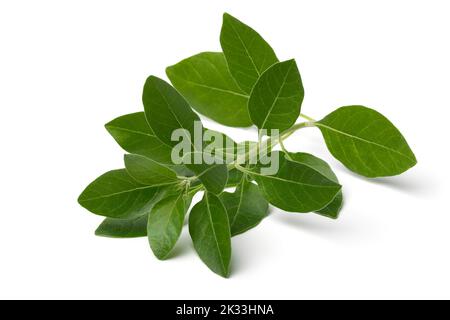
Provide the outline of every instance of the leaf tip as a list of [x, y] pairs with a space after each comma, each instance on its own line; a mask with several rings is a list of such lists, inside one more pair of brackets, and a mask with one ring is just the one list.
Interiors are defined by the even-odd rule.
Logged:
[[168, 260], [171, 256], [171, 254], [172, 250], [161, 250], [161, 248], [158, 248], [152, 245], [152, 243], [150, 243], [150, 247], [154, 256], [159, 260], [162, 261]]
[[112, 122], [113, 121], [110, 121], [105, 124], [104, 125], [105, 129], [109, 132]]
[[154, 84], [160, 81], [163, 81], [157, 77], [153, 75], [151, 75], [146, 79], [145, 86], [151, 85], [155, 85]]
[[165, 72], [167, 76], [169, 79], [169, 80], [173, 81], [171, 79], [173, 75], [173, 72], [175, 65], [170, 65], [172, 66], [167, 66], [165, 70]]
[[83, 192], [82, 195], [81, 193], [77, 199], [77, 203], [82, 206], [83, 206], [82, 201], [82, 200]]
[[102, 225], [100, 225], [95, 231], [95, 233], [94, 231], [95, 236], [101, 237], [105, 237], [104, 232], [103, 234], [101, 227], [102, 229]]
[[227, 279], [230, 278], [231, 274], [230, 269], [229, 271], [229, 267], [227, 270], [223, 270], [225, 271], [221, 274], [220, 274], [223, 278]]
[[412, 159], [410, 160], [412, 160], [411, 164], [411, 168], [417, 165], [418, 163], [417, 157], [415, 155], [411, 149]]
[[157, 253], [154, 252], [154, 255], [158, 260], [163, 261], [167, 260], [168, 253], [167, 255], [164, 255]]
[[293, 57], [292, 59], [286, 60], [285, 63], [295, 65], [296, 67], [297, 63], [296, 65], [296, 61]]
[[77, 203], [83, 207], [85, 207], [83, 203], [85, 199], [84, 199], [85, 197], [86, 187], [78, 197], [77, 199]]
[[223, 20], [225, 21], [227, 19], [233, 18], [229, 13], [225, 12], [223, 14]]

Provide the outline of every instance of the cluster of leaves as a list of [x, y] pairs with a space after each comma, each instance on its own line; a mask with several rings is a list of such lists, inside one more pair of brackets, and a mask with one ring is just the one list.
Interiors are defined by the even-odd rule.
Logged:
[[[143, 102], [145, 111], [122, 116], [108, 123], [105, 127], [122, 148], [129, 153], [125, 157], [125, 168], [105, 173], [89, 185], [79, 197], [79, 203], [92, 213], [107, 217], [96, 231], [96, 235], [112, 237], [148, 237], [151, 249], [158, 259], [168, 258], [180, 235], [193, 195], [198, 192], [205, 192], [202, 200], [194, 205], [189, 215], [189, 231], [196, 251], [203, 262], [214, 272], [225, 277], [229, 275], [231, 252], [231, 237], [251, 229], [267, 216], [269, 203], [286, 211], [303, 213], [312, 212], [331, 218], [337, 218], [343, 202], [341, 187], [336, 176], [326, 162], [310, 154], [287, 152], [282, 142], [296, 130], [307, 127], [318, 127], [332, 155], [352, 171], [366, 177], [390, 176], [400, 174], [416, 164], [416, 159], [403, 136], [391, 122], [378, 112], [363, 106], [347, 106], [339, 108], [318, 122], [300, 113], [304, 92], [301, 78], [295, 60], [280, 62], [271, 46], [254, 30], [230, 15], [225, 14], [220, 39], [223, 52], [203, 52], [167, 68], [167, 75], [173, 86], [154, 76], [149, 77], [144, 85]], [[241, 165], [236, 163], [204, 165], [193, 164], [175, 165], [171, 159], [171, 150], [178, 143], [171, 140], [171, 133], [181, 127], [194, 136], [194, 122], [201, 120], [192, 109], [224, 125], [236, 127], [246, 127], [254, 125], [259, 129], [278, 129], [281, 133], [278, 139], [269, 136], [265, 141], [269, 149], [279, 143], [283, 151], [272, 151], [279, 162], [279, 171], [272, 175], [262, 175], [263, 164]], [[205, 145], [193, 145], [195, 152], [201, 153]], [[261, 146], [262, 140], [257, 141], [249, 144]], [[300, 116], [308, 121], [296, 123]], [[223, 191], [234, 186], [235, 192]]]

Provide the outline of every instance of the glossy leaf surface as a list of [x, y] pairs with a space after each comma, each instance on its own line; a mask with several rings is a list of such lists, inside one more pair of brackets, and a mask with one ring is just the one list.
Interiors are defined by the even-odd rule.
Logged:
[[228, 277], [230, 269], [231, 251], [231, 236], [228, 218], [226, 210], [220, 199], [214, 195], [206, 192], [205, 195], [201, 201], [194, 206], [190, 214], [189, 223], [189, 231], [196, 251], [203, 262], [214, 272], [224, 277]]
[[378, 112], [372, 109], [362, 106], [347, 106], [338, 109], [316, 123], [322, 133], [328, 148], [334, 157], [344, 164], [350, 170], [367, 177], [376, 177], [391, 176], [400, 174], [412, 167], [417, 163], [416, 158], [405, 139], [399, 131], [388, 119]]
[[256, 126], [260, 129], [277, 129], [283, 131], [289, 128], [295, 123], [299, 116], [304, 94], [301, 78], [294, 59], [284, 62], [276, 63], [263, 73], [256, 83], [251, 93], [248, 106], [251, 119]]
[[166, 69], [166, 73], [174, 87], [181, 93], [195, 110], [208, 117], [224, 125], [236, 127], [247, 127], [252, 125], [248, 112], [247, 104], [248, 102], [248, 95], [242, 91], [230, 73], [223, 53], [219, 52], [204, 52], [188, 58]]
[[240, 87], [246, 93], [249, 95], [255, 83], [265, 70], [278, 61], [274, 51], [266, 41], [253, 29], [225, 12], [223, 19], [223, 23], [220, 38], [221, 45], [224, 53], [231, 73]]

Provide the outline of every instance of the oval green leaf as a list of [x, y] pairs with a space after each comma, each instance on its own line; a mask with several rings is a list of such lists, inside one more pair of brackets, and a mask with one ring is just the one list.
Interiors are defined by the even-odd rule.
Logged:
[[158, 195], [159, 188], [145, 185], [136, 181], [129, 175], [125, 169], [120, 169], [107, 172], [91, 183], [82, 193], [78, 199], [79, 204], [94, 214], [113, 218], [128, 219], [134, 218], [148, 213], [152, 204], [152, 200]]
[[252, 125], [247, 108], [248, 96], [236, 83], [229, 70], [223, 53], [219, 52], [203, 52], [182, 61], [166, 69], [166, 73], [172, 84], [186, 99], [195, 110], [208, 117], [226, 126], [239, 127], [247, 127]]
[[156, 136], [148, 124], [144, 112], [136, 112], [138, 113], [129, 114], [119, 117], [106, 124], [105, 126], [107, 130], [124, 150], [130, 153], [142, 155], [146, 157], [154, 160], [160, 163], [171, 164], [171, 148], [160, 141]]
[[195, 248], [201, 260], [214, 272], [224, 277], [228, 277], [229, 273], [231, 256], [231, 236], [228, 218], [226, 210], [220, 199], [216, 196], [210, 193], [206, 192], [202, 200], [194, 206], [190, 214], [189, 223], [189, 231]]
[[378, 177], [398, 175], [414, 166], [417, 162], [414, 154], [405, 139], [400, 132], [388, 119], [378, 112], [372, 109], [362, 106], [346, 106], [338, 109], [327, 116], [323, 119], [315, 123], [321, 131], [327, 146], [332, 155], [341, 162], [350, 170], [364, 176], [372, 178]]
[[262, 195], [258, 187], [249, 181], [244, 176], [241, 181], [241, 182], [233, 193], [226, 192], [222, 193], [220, 197], [227, 210], [230, 226], [232, 236], [233, 236], [243, 233], [259, 224], [268, 214], [268, 204]]
[[125, 167], [128, 173], [137, 181], [143, 184], [151, 186], [159, 186], [173, 184], [178, 181], [177, 174], [172, 170], [150, 159], [140, 155], [128, 154], [124, 156]]
[[221, 193], [225, 188], [227, 184], [228, 180], [228, 170], [226, 164], [185, 164], [187, 168], [194, 172], [205, 188], [208, 191], [216, 195]]
[[229, 14], [225, 13], [223, 17], [223, 23], [220, 36], [220, 42], [228, 64], [231, 73], [240, 87], [245, 93], [249, 94], [258, 79], [265, 70], [278, 61], [274, 51], [266, 41], [254, 30]]
[[96, 230], [95, 233], [98, 236], [114, 238], [126, 238], [147, 237], [147, 225], [148, 215], [146, 214], [139, 217], [132, 219], [120, 219], [106, 218], [100, 225]]
[[304, 91], [300, 75], [295, 60], [288, 60], [288, 61], [277, 63], [273, 65], [263, 73], [256, 83], [251, 93], [248, 106], [251, 119], [256, 126], [260, 129], [278, 129], [281, 131], [288, 129], [295, 123], [299, 116], [304, 95]]
[[[194, 134], [194, 125], [195, 121], [200, 121], [199, 117], [191, 108], [184, 98], [169, 84], [163, 80], [153, 76], [150, 76], [145, 83], [143, 93], [143, 102], [147, 121], [155, 134], [161, 141], [167, 145], [172, 147], [178, 144], [178, 141], [172, 141], [172, 135], [175, 130], [180, 129], [187, 130], [183, 136], [186, 140], [191, 142], [195, 149], [193, 140]], [[202, 128], [200, 128], [200, 133], [202, 132]]]
[[283, 152], [279, 151], [275, 151], [275, 157], [279, 164], [279, 169], [277, 173], [273, 175], [262, 175], [260, 171], [263, 166], [259, 165], [246, 171], [254, 178], [263, 194], [268, 201], [275, 206], [286, 211], [293, 212], [300, 212], [304, 213], [321, 210], [329, 204], [336, 196], [341, 189], [340, 185], [309, 166], [298, 162], [288, 160]]
[[234, 168], [228, 171], [228, 178], [226, 188], [231, 187], [235, 187], [241, 183], [243, 177], [243, 173], [240, 171]]
[[187, 207], [182, 193], [181, 194], [163, 199], [155, 205], [148, 216], [147, 233], [150, 246], [155, 256], [159, 259], [166, 259], [169, 254], [172, 250], [180, 236], [182, 229]]
[[[289, 159], [296, 162], [304, 164], [319, 172], [330, 180], [336, 182], [334, 183], [339, 183], [338, 178], [332, 170], [330, 166], [323, 160], [310, 154], [306, 153], [302, 153], [289, 153]], [[333, 219], [337, 219], [343, 203], [343, 195], [341, 190], [331, 202], [324, 208], [315, 212], [319, 214]]]

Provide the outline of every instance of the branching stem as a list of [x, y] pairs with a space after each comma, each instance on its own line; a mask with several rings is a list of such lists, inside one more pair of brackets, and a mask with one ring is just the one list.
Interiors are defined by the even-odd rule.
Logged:
[[[305, 115], [301, 114], [300, 116], [308, 120], [307, 122], [303, 122], [296, 124], [290, 128], [281, 133], [278, 137], [274, 138], [270, 137], [266, 140], [264, 142], [260, 133], [258, 136], [258, 142], [257, 146], [244, 155], [245, 158], [255, 156], [255, 153], [259, 151], [260, 148], [262, 148], [263, 142], [265, 150], [262, 151], [266, 152], [272, 150], [275, 146], [279, 144], [284, 152], [288, 153], [283, 143], [284, 139], [285, 140], [298, 130], [309, 127], [315, 127], [315, 120]], [[235, 168], [243, 172], [248, 170], [242, 170], [245, 169], [238, 164], [244, 159], [240, 158], [227, 165], [228, 170]], [[179, 177], [180, 179], [187, 180], [190, 182], [197, 180], [199, 178], [196, 176], [189, 177]], [[193, 189], [188, 193], [196, 192], [201, 189], [201, 186]]]

